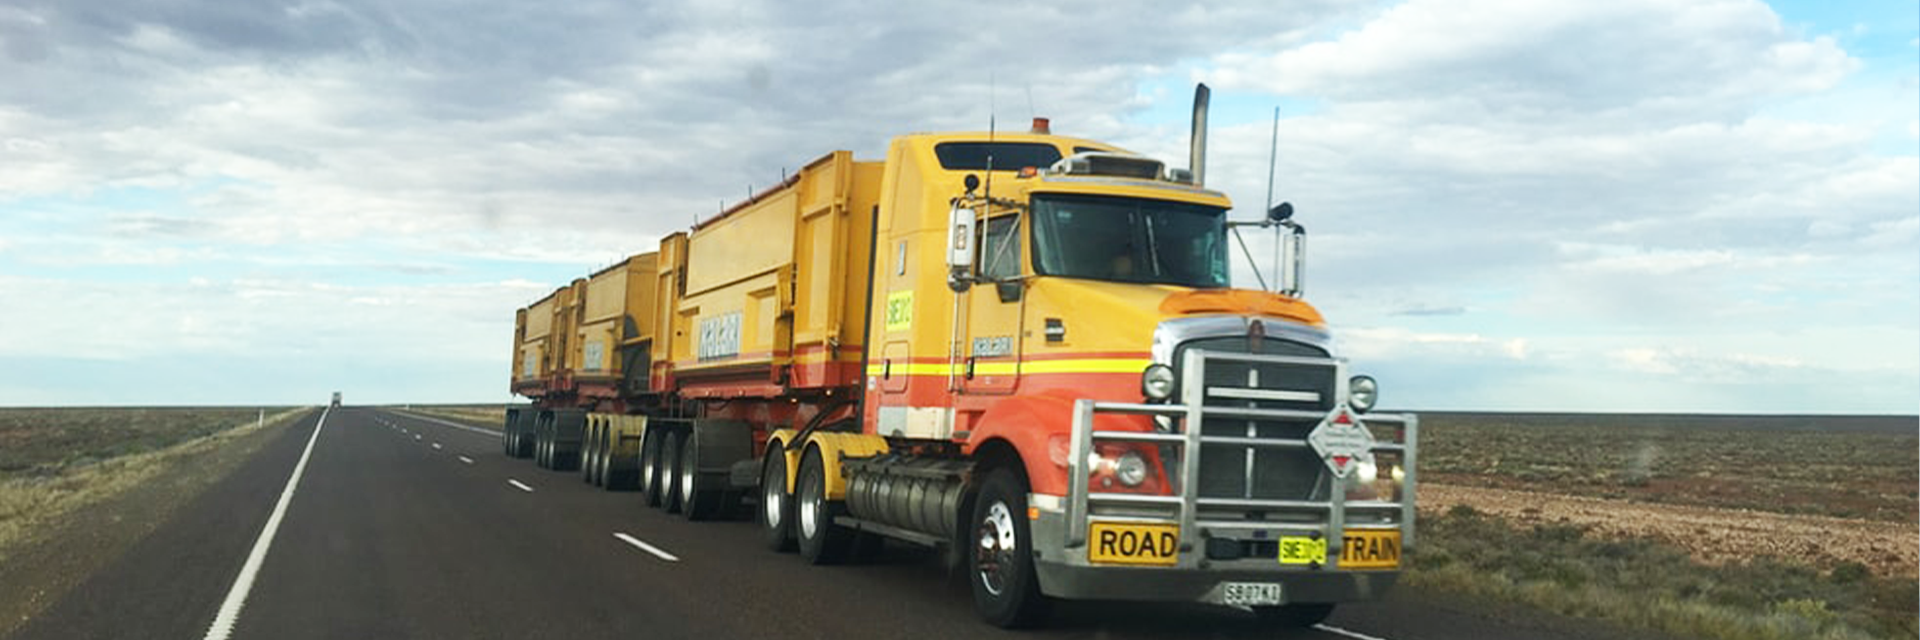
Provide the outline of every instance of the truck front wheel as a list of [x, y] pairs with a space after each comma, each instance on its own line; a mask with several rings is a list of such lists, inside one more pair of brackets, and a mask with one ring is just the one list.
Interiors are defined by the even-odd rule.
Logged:
[[971, 586], [977, 614], [986, 622], [1002, 628], [1015, 628], [1031, 626], [1044, 620], [1051, 601], [1040, 592], [1033, 562], [1033, 544], [1027, 516], [1027, 488], [1025, 480], [1012, 468], [1002, 467], [991, 471], [982, 483], [971, 520], [976, 529], [969, 550], [969, 565], [972, 570]]

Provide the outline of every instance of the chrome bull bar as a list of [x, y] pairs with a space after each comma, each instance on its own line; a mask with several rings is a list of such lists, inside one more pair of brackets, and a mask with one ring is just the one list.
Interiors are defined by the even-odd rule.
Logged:
[[[1353, 414], [1365, 423], [1400, 424], [1400, 442], [1375, 440], [1371, 452], [1398, 454], [1404, 468], [1398, 501], [1347, 500], [1344, 481], [1335, 478], [1325, 501], [1199, 497], [1202, 444], [1226, 444], [1246, 447], [1312, 449], [1307, 438], [1234, 437], [1203, 434], [1200, 427], [1206, 417], [1282, 420], [1326, 420], [1331, 412], [1208, 405], [1205, 370], [1209, 362], [1234, 361], [1331, 368], [1336, 381], [1334, 412], [1346, 411], [1348, 378], [1344, 361], [1333, 359], [1190, 350], [1186, 352], [1180, 374], [1180, 404], [1152, 404], [1109, 402], [1082, 399], [1075, 402], [1068, 456], [1068, 495], [1064, 505], [1068, 549], [1086, 546], [1095, 506], [1173, 507], [1183, 540], [1177, 566], [1198, 569], [1204, 553], [1194, 553], [1189, 538], [1195, 532], [1244, 530], [1251, 525], [1306, 534], [1318, 533], [1328, 544], [1326, 569], [1337, 569], [1349, 511], [1398, 511], [1398, 521], [1386, 526], [1374, 525], [1366, 528], [1399, 529], [1403, 548], [1414, 548], [1418, 422], [1415, 414]], [[1178, 447], [1178, 469], [1168, 469], [1166, 456], [1161, 457], [1161, 470], [1180, 479], [1177, 495], [1153, 495], [1091, 491], [1091, 458], [1097, 442], [1134, 442]], [[1321, 514], [1314, 522], [1201, 520], [1202, 507], [1274, 510]], [[1174, 432], [1094, 431], [1093, 425], [1096, 414], [1141, 415], [1176, 419]], [[1214, 398], [1244, 399], [1249, 390], [1215, 388]], [[1290, 391], [1265, 391], [1282, 398]]]

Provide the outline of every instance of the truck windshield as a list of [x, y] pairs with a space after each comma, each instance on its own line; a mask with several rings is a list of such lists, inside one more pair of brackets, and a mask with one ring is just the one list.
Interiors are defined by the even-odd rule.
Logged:
[[1134, 198], [1043, 194], [1033, 197], [1033, 262], [1039, 274], [1114, 281], [1179, 285], [1201, 288], [1229, 287], [1228, 262], [1225, 241], [1225, 210], [1216, 207]]

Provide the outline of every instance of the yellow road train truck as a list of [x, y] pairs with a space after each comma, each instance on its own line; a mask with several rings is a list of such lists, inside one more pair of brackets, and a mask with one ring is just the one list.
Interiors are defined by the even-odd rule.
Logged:
[[[646, 503], [697, 520], [751, 511], [770, 550], [796, 551], [810, 563], [843, 562], [887, 539], [940, 548], [969, 576], [978, 615], [1000, 627], [1035, 624], [1057, 599], [1202, 602], [1247, 609], [1285, 625], [1312, 625], [1342, 602], [1377, 598], [1394, 583], [1414, 536], [1416, 417], [1372, 412], [1378, 386], [1336, 354], [1326, 320], [1298, 295], [1304, 233], [1285, 204], [1249, 221], [1230, 221], [1230, 199], [1204, 187], [1204, 86], [1196, 100], [1194, 154], [1185, 170], [1101, 142], [1054, 135], [1040, 118], [1031, 132], [914, 134], [894, 138], [882, 160], [862, 161], [843, 151], [823, 155], [780, 184], [625, 261], [558, 289], [516, 314], [512, 390], [534, 401], [507, 416], [504, 450], [606, 487], [636, 487]], [[1276, 229], [1285, 251], [1277, 292], [1231, 287], [1229, 254], [1242, 227]]]

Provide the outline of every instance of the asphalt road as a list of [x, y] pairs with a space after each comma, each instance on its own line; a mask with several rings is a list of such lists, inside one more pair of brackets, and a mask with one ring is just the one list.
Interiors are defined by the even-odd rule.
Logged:
[[[12, 638], [206, 638], [243, 569], [311, 439], [310, 456], [230, 629], [232, 638], [770, 638], [963, 638], [1008, 636], [974, 619], [965, 582], [930, 553], [896, 544], [874, 563], [812, 568], [795, 556], [764, 551], [751, 521], [696, 523], [643, 507], [636, 493], [603, 491], [582, 483], [577, 472], [550, 472], [502, 455], [497, 435], [436, 420], [361, 408], [330, 411], [316, 438], [319, 411], [295, 424], [147, 537], [13, 634]], [[1054, 638], [1281, 638], [1413, 640], [1632, 637], [1618, 628], [1482, 603], [1472, 603], [1401, 589], [1380, 602], [1344, 606], [1319, 629], [1275, 630], [1228, 609], [1103, 603], [1065, 603], [1046, 629], [1012, 635]]]

